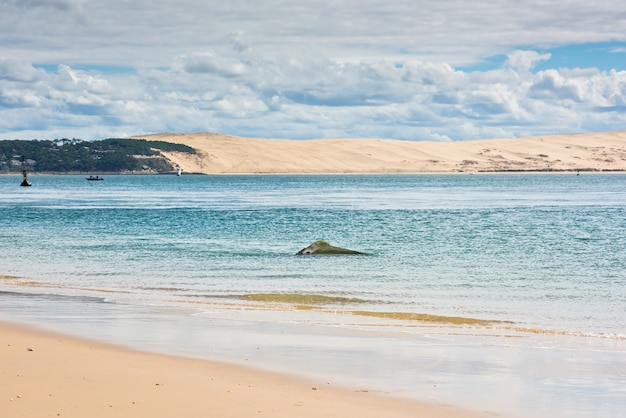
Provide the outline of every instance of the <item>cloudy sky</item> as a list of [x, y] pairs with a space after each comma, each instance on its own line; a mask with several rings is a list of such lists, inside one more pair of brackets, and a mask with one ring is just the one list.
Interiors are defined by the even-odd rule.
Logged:
[[336, 137], [370, 137], [418, 140], [458, 140], [626, 129], [626, 9], [612, 0], [217, 0], [0, 0], [0, 139], [105, 138], [159, 132], [214, 132], [253, 137], [302, 139]]

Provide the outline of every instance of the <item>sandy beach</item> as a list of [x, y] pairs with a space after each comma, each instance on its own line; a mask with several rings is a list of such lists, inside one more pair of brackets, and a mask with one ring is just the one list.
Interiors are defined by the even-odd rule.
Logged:
[[199, 153], [194, 156], [177, 153], [163, 153], [167, 158], [187, 172], [211, 174], [318, 174], [360, 173], [364, 174], [421, 173], [444, 173], [582, 171], [626, 171], [626, 131], [541, 136], [513, 139], [496, 139], [448, 142], [406, 141], [387, 139], [332, 139], [298, 140], [255, 139], [212, 133], [194, 133], [186, 134], [164, 133], [134, 137], [150, 140], [158, 140], [184, 144], [195, 148]]
[[135, 418], [174, 417], [355, 417], [480, 417], [488, 414], [457, 409], [449, 405], [422, 403], [385, 396], [369, 391], [365, 388], [353, 389], [335, 387], [327, 382], [314, 382], [233, 365], [133, 351], [115, 346], [78, 339], [9, 323], [0, 323], [1, 344], [0, 349], [0, 416], [7, 417], [131, 417]]

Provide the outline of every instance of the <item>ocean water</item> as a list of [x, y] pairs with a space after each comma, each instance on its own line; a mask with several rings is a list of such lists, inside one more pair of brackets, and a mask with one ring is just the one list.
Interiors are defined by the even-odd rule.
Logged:
[[[346, 384], [363, 385], [399, 396], [412, 396], [473, 406], [488, 404], [497, 412], [535, 416], [626, 416], [626, 385], [626, 174], [512, 174], [456, 175], [199, 176], [117, 175], [100, 182], [87, 182], [83, 176], [32, 175], [32, 187], [19, 187], [21, 178], [0, 175], [0, 311], [3, 317], [150, 350], [236, 362], [335, 379]], [[363, 256], [294, 256], [298, 250], [321, 238], [334, 245], [369, 253]]]

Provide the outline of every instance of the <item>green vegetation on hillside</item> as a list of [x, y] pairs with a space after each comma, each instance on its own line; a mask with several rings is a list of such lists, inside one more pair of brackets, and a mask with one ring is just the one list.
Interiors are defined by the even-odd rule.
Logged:
[[169, 162], [162, 156], [161, 151], [172, 151], [195, 154], [195, 150], [189, 146], [161, 141], [152, 141], [132, 139], [113, 138], [97, 141], [86, 141], [78, 139], [38, 140], [0, 140], [0, 172], [18, 172], [22, 170], [22, 163], [26, 164], [26, 170], [34, 172], [109, 172], [132, 171], [152, 171], [159, 172], [170, 171], [174, 169]]

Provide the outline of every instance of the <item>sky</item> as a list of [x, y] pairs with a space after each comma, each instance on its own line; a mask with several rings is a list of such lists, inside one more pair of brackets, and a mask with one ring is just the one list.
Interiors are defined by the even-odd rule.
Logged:
[[446, 141], [621, 130], [626, 129], [626, 9], [613, 0], [256, 0], [0, 0], [0, 139], [47, 139], [76, 138], [88, 140], [163, 132], [214, 132], [248, 137], [302, 139], [346, 137]]

